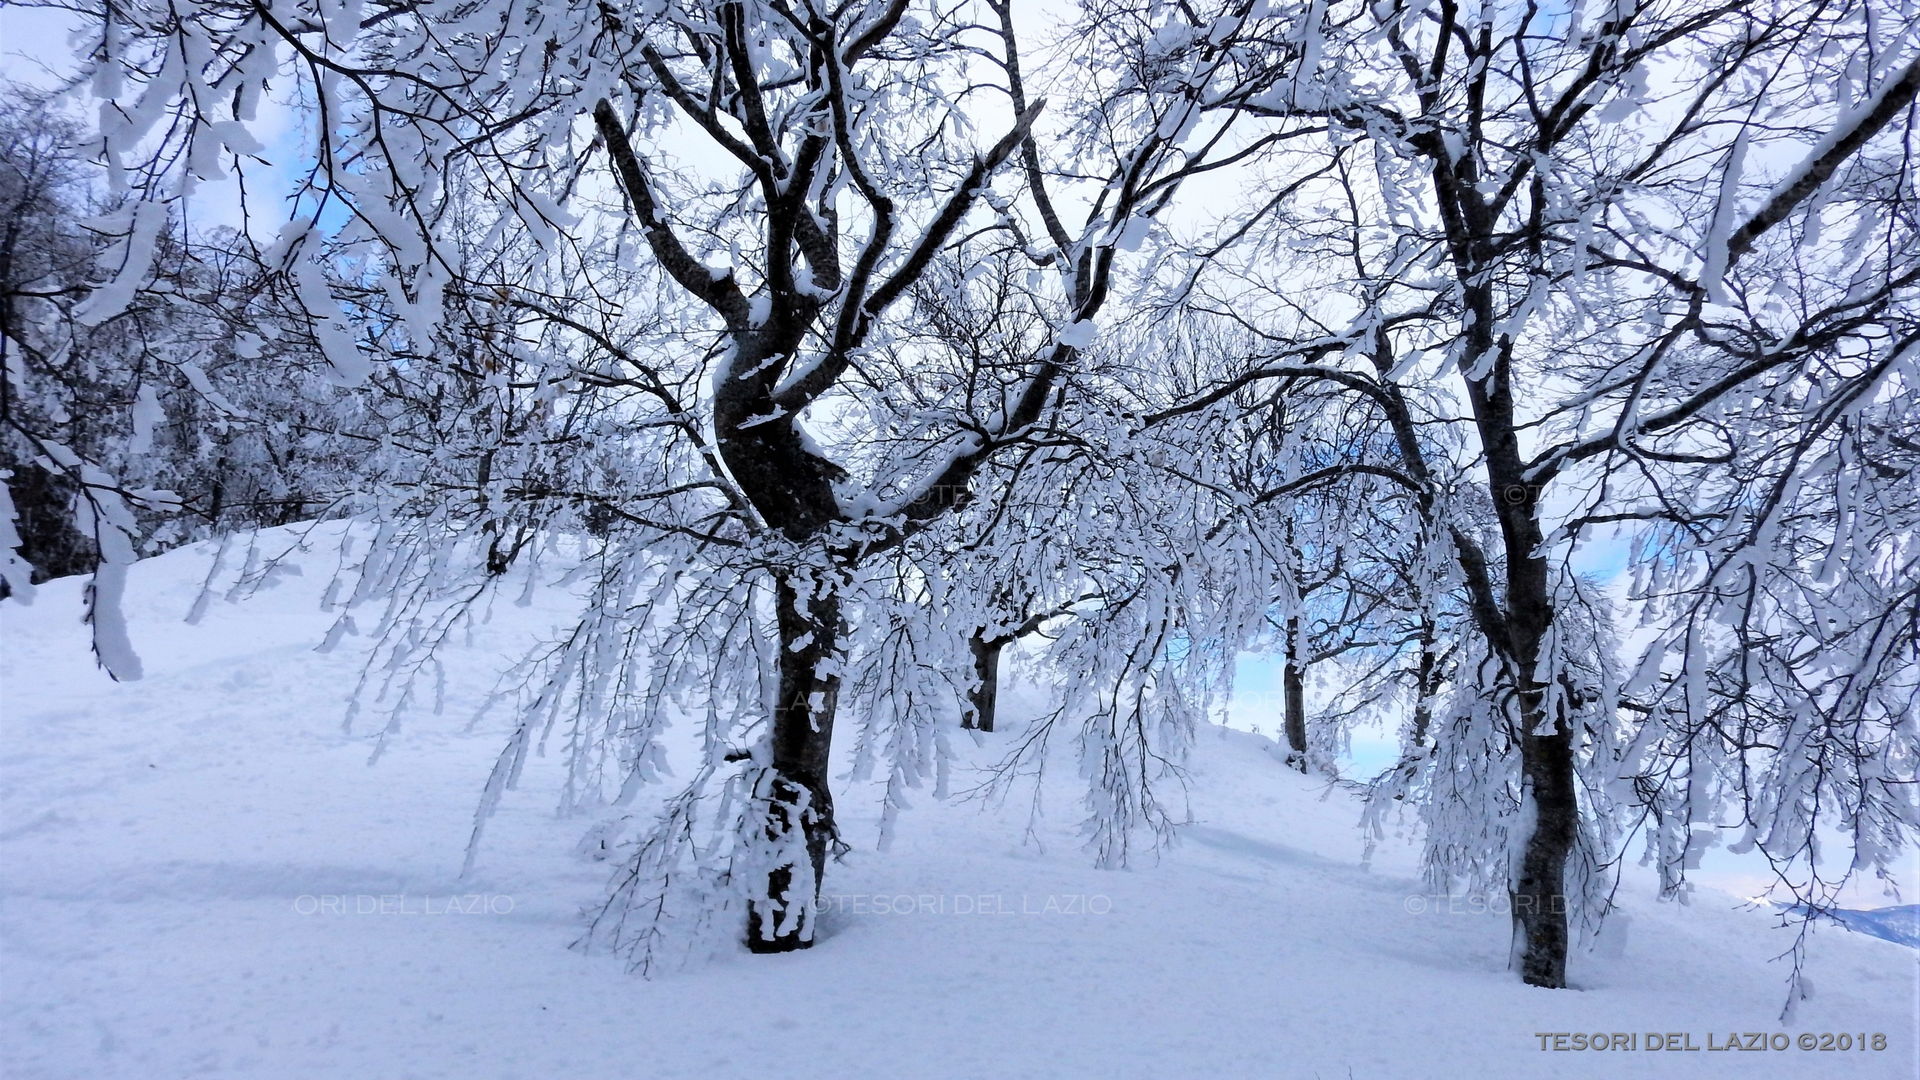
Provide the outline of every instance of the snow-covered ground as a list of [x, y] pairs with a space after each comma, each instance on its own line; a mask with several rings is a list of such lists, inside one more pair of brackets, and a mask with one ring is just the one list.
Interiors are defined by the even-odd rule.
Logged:
[[[367, 763], [377, 716], [343, 732], [344, 704], [361, 667], [353, 637], [326, 654], [313, 649], [332, 620], [316, 602], [334, 560], [324, 547], [295, 561], [307, 572], [184, 623], [210, 559], [205, 546], [147, 561], [134, 570], [128, 603], [147, 678], [116, 686], [90, 667], [75, 581], [45, 586], [31, 608], [5, 605], [0, 844], [0, 1071], [9, 1077], [622, 1077], [1041, 1077], [1916, 1076], [1916, 952], [1834, 927], [1815, 935], [1809, 967], [1816, 994], [1781, 1022], [1788, 931], [1731, 896], [1703, 891], [1689, 907], [1657, 903], [1630, 877], [1614, 947], [1576, 957], [1573, 991], [1528, 989], [1507, 972], [1505, 918], [1422, 894], [1404, 839], [1364, 857], [1352, 796], [1282, 769], [1258, 734], [1205, 730], [1192, 760], [1191, 824], [1178, 845], [1128, 871], [1094, 871], [1076, 841], [1072, 771], [1061, 773], [1032, 838], [1024, 798], [1000, 807], [925, 798], [902, 818], [891, 851], [873, 852], [878, 803], [856, 787], [838, 798], [855, 852], [831, 872], [826, 937], [810, 952], [780, 957], [733, 955], [643, 981], [614, 957], [569, 951], [610, 869], [571, 853], [585, 823], [556, 817], [546, 762], [499, 809], [472, 877], [458, 877], [476, 795], [500, 744], [503, 716], [468, 727], [469, 713], [506, 655], [563, 615], [565, 595], [544, 590], [525, 608], [503, 600], [451, 664], [444, 713], [410, 715], [377, 764]], [[1635, 1034], [1638, 1050], [1553, 1051], [1551, 1033]], [[1886, 1050], [1799, 1050], [1801, 1034], [1886, 1035]], [[1717, 1052], [1729, 1032], [1786, 1033], [1788, 1050]], [[993, 761], [1020, 724], [962, 747], [961, 773]], [[1647, 1033], [1687, 1035], [1697, 1050], [1647, 1050]]]

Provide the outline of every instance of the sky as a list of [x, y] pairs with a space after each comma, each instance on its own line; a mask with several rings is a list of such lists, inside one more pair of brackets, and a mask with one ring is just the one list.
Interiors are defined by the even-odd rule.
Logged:
[[72, 71], [70, 56], [73, 50], [70, 35], [78, 20], [69, 12], [0, 3], [0, 73], [12, 82], [43, 89], [53, 88], [63, 73]]
[[[284, 201], [298, 173], [287, 165], [312, 158], [304, 152], [299, 113], [285, 104], [267, 100], [248, 130], [265, 148], [266, 163], [249, 163], [245, 178], [247, 198], [256, 209], [257, 219], [250, 222], [242, 211], [239, 181], [236, 177], [201, 183], [191, 196], [188, 214], [201, 227], [226, 226], [245, 230], [260, 238], [270, 238], [285, 220]], [[52, 90], [77, 69], [75, 36], [84, 24], [73, 13], [61, 10], [23, 7], [0, 0], [0, 75], [12, 83], [34, 89]], [[86, 105], [67, 97], [55, 104], [81, 121], [88, 120]], [[265, 207], [276, 207], [274, 214], [260, 212]]]

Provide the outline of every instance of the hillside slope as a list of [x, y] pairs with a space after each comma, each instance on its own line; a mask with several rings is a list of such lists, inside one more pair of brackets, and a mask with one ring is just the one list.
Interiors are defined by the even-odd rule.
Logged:
[[[1836, 930], [1815, 935], [1810, 970], [1818, 992], [1782, 1025], [1785, 932], [1732, 897], [1707, 892], [1686, 907], [1656, 903], [1631, 879], [1613, 948], [1575, 958], [1575, 991], [1528, 989], [1506, 971], [1504, 918], [1422, 895], [1404, 838], [1363, 857], [1352, 796], [1282, 769], [1262, 736], [1216, 728], [1202, 732], [1191, 764], [1191, 823], [1178, 844], [1126, 871], [1094, 871], [1075, 839], [1077, 780], [1069, 766], [1055, 774], [1030, 837], [1025, 797], [1000, 806], [924, 797], [903, 817], [891, 851], [873, 851], [878, 801], [857, 787], [839, 797], [854, 852], [832, 872], [826, 938], [812, 952], [773, 958], [731, 955], [645, 981], [614, 958], [568, 951], [610, 868], [572, 853], [585, 823], [555, 817], [551, 762], [537, 763], [495, 816], [474, 876], [458, 878], [475, 799], [501, 739], [500, 717], [469, 726], [470, 709], [503, 657], [565, 615], [565, 594], [536, 589], [526, 607], [504, 602], [453, 656], [443, 715], [410, 714], [377, 764], [368, 765], [373, 720], [343, 732], [344, 703], [361, 667], [354, 640], [314, 651], [331, 620], [316, 602], [336, 557], [324, 544], [294, 560], [305, 572], [183, 624], [209, 563], [207, 547], [177, 551], [137, 567], [128, 604], [148, 678], [116, 686], [90, 668], [74, 581], [54, 583], [28, 608], [5, 606], [0, 911], [0, 1037], [8, 1077], [847, 1077], [1018, 1077], [1915, 1076], [1916, 965], [1912, 950]], [[1886, 1033], [1886, 1051], [1709, 1052], [1708, 1038], [1749, 1031]], [[1687, 1033], [1700, 1051], [1543, 1051], [1539, 1032]], [[1019, 734], [956, 740], [958, 789]]]

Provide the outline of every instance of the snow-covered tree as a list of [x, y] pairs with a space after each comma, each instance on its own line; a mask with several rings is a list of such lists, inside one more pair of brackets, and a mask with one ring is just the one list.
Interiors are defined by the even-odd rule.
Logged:
[[[1471, 742], [1449, 779], [1478, 778], [1455, 797], [1480, 804], [1428, 837], [1509, 880], [1517, 968], [1529, 984], [1564, 986], [1570, 914], [1597, 915], [1585, 886], [1612, 857], [1608, 837], [1623, 758], [1648, 752], [1632, 733], [1643, 716], [1688, 734], [1664, 748], [1719, 742], [1721, 796], [1682, 815], [1708, 821], [1724, 806], [1792, 847], [1832, 811], [1862, 836], [1861, 866], [1877, 866], [1913, 824], [1888, 795], [1913, 779], [1910, 740], [1879, 689], [1905, 685], [1913, 651], [1891, 614], [1908, 526], [1854, 511], [1868, 459], [1896, 472], [1884, 410], [1911, 395], [1913, 292], [1913, 101], [1920, 79], [1912, 37], [1876, 4], [1516, 6], [1326, 3], [1272, 44], [1302, 56], [1302, 73], [1246, 107], [1272, 116], [1323, 119], [1331, 130], [1317, 154], [1295, 147], [1256, 223], [1235, 230], [1328, 258], [1285, 260], [1285, 295], [1263, 305], [1269, 359], [1194, 402], [1214, 405], [1253, 381], [1320, 378], [1375, 403], [1401, 447], [1387, 467], [1424, 500], [1457, 561], [1480, 641], [1459, 660], [1470, 684], [1456, 729]], [[1605, 617], [1569, 558], [1579, 544], [1626, 524], [1657, 571], [1643, 597], [1678, 609], [1623, 700]], [[1812, 636], [1824, 607], [1807, 594], [1776, 601], [1787, 582], [1822, 574], [1823, 589], [1876, 602]], [[1448, 504], [1448, 472], [1475, 476], [1498, 528], [1479, 535]], [[1873, 556], [1831, 534], [1833, 514], [1886, 529]], [[1420, 440], [1444, 427], [1463, 456], [1441, 471]], [[1793, 513], [1803, 485], [1819, 476], [1831, 500], [1820, 513]], [[1744, 649], [1703, 625], [1717, 618], [1745, 629]], [[1829, 539], [1846, 551], [1815, 569], [1808, 560]], [[1760, 777], [1795, 777], [1785, 804]], [[1729, 711], [1752, 718], [1745, 731], [1720, 719]], [[1659, 704], [1631, 696], [1657, 684]], [[1833, 644], [1851, 632], [1868, 650]]]
[[[192, 231], [162, 208], [102, 194], [82, 156], [83, 130], [43, 96], [9, 88], [0, 97], [0, 349], [6, 376], [0, 387], [0, 444], [4, 449], [7, 542], [0, 544], [0, 591], [26, 595], [41, 578], [94, 573], [87, 600], [101, 660], [117, 678], [136, 674], [139, 666], [118, 626], [120, 576], [135, 556], [219, 531], [282, 523], [323, 513], [345, 487], [341, 457], [332, 447], [330, 389], [313, 377], [299, 336], [278, 333], [274, 296], [229, 230]], [[151, 230], [148, 264], [129, 270], [109, 243], [113, 230], [139, 219]], [[270, 364], [272, 379], [254, 377]]]
[[[391, 589], [439, 600], [396, 600], [380, 633], [385, 670], [427, 671], [434, 642], [486, 586], [462, 575], [495, 571], [547, 527], [571, 523], [601, 535], [585, 621], [523, 674], [525, 718], [488, 786], [489, 800], [514, 777], [533, 731], [570, 715], [581, 770], [648, 774], [653, 733], [670, 707], [707, 713], [709, 761], [655, 832], [608, 910], [615, 922], [689, 852], [694, 816], [727, 816], [723, 844], [698, 856], [746, 904], [749, 946], [776, 952], [811, 943], [813, 897], [837, 838], [827, 769], [839, 699], [866, 647], [862, 621], [892, 598], [921, 605], [937, 545], [915, 539], [971, 500], [991, 496], [986, 471], [1075, 419], [1077, 381], [1095, 382], [1095, 319], [1124, 286], [1122, 267], [1185, 180], [1241, 153], [1218, 99], [1253, 87], [1229, 61], [1252, 13], [1244, 2], [1170, 12], [1151, 5], [1088, 12], [1080, 49], [1113, 53], [1062, 81], [1069, 96], [1049, 104], [1026, 89], [1013, 5], [877, 0], [832, 6], [783, 0], [654, 3], [635, 8], [456, 4], [239, 6], [210, 1], [112, 7], [92, 65], [94, 91], [107, 101], [100, 145], [117, 178], [150, 209], [208, 179], [257, 171], [270, 153], [301, 169], [292, 218], [257, 256], [301, 302], [306, 329], [342, 382], [366, 382], [379, 430], [363, 465], [367, 506], [391, 525], [359, 569], [362, 595]], [[918, 329], [935, 265], [952, 257], [1019, 262], [1019, 319], [1000, 321], [995, 349]], [[298, 103], [312, 141], [271, 151], [247, 132], [272, 100]], [[1035, 136], [1042, 122], [1075, 133], [1057, 156]], [[1135, 706], [1123, 690], [1105, 703], [1118, 727]], [[136, 229], [125, 246], [132, 266], [146, 253]], [[948, 290], [989, 289], [966, 274]], [[730, 802], [705, 797], [726, 776]], [[412, 701], [399, 680], [387, 705]]]

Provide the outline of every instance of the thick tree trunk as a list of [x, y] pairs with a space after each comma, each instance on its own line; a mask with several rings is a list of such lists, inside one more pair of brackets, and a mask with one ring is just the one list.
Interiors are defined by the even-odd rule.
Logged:
[[838, 599], [827, 582], [814, 589], [811, 575], [787, 575], [775, 585], [779, 636], [778, 695], [771, 734], [771, 762], [757, 794], [768, 805], [763, 834], [773, 850], [804, 851], [805, 864], [790, 859], [769, 869], [765, 902], [749, 902], [746, 945], [755, 953], [787, 952], [812, 946], [819, 893], [829, 852], [837, 837], [827, 770], [839, 679], [833, 674], [821, 674], [820, 663], [831, 655], [841, 630]]
[[[32, 567], [33, 582], [93, 572], [100, 558], [93, 540], [74, 526], [71, 506], [78, 493], [76, 485], [65, 477], [49, 471], [28, 460], [14, 465], [14, 476], [8, 481], [16, 510], [20, 557]], [[10, 595], [11, 590], [0, 587], [0, 599]]]
[[[764, 898], [749, 900], [745, 943], [755, 953], [778, 953], [811, 947], [827, 855], [838, 839], [827, 776], [839, 677], [822, 671], [822, 661], [833, 656], [841, 634], [839, 555], [823, 554], [827, 565], [798, 565], [776, 572], [777, 687], [770, 734], [770, 755], [754, 791], [766, 808], [760, 839], [779, 857], [768, 869]], [[790, 317], [772, 319], [764, 329], [735, 331], [735, 375], [716, 387], [714, 421], [721, 458], [762, 519], [804, 551], [822, 554], [820, 535], [841, 518], [831, 484], [837, 468], [811, 450], [789, 415], [772, 423], [755, 420], [773, 410], [771, 396], [785, 356], [793, 353], [810, 318], [793, 294], [774, 295], [771, 308]]]
[[1530, 827], [1510, 889], [1514, 936], [1514, 962], [1526, 984], [1551, 988], [1566, 987], [1569, 910], [1565, 876], [1578, 834], [1578, 811], [1571, 726], [1563, 716], [1550, 714], [1549, 696], [1537, 676], [1542, 644], [1554, 615], [1547, 595], [1543, 568], [1529, 566], [1509, 583], [1531, 587], [1516, 589], [1509, 606], [1511, 625], [1517, 629], [1514, 653], [1523, 731], [1520, 738], [1523, 790]]
[[976, 632], [969, 640], [974, 672], [974, 680], [969, 692], [968, 708], [962, 719], [962, 728], [974, 728], [983, 732], [993, 732], [995, 727], [1000, 666], [1006, 638], [990, 638], [983, 632]]
[[[1568, 941], [1568, 905], [1565, 884], [1567, 867], [1576, 843], [1578, 824], [1571, 733], [1563, 721], [1548, 735], [1525, 734], [1521, 741], [1524, 790], [1531, 803], [1531, 830], [1523, 849], [1521, 863], [1511, 889], [1517, 963], [1524, 983], [1542, 987], [1565, 988]], [[1541, 719], [1541, 695], [1535, 691], [1527, 708], [1527, 722], [1537, 725]]]
[[1297, 617], [1288, 620], [1283, 664], [1284, 724], [1289, 751], [1288, 763], [1302, 772], [1307, 772], [1307, 738], [1304, 681], [1304, 666], [1299, 660], [1299, 621]]

